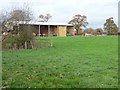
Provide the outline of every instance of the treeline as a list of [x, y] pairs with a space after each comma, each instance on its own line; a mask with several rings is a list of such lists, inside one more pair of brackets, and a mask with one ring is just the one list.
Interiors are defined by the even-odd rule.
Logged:
[[[117, 26], [114, 21], [113, 17], [111, 17], [107, 19], [106, 20], [104, 24], [102, 25], [104, 25], [103, 29], [101, 28], [94, 29], [92, 28], [88, 28], [86, 27], [90, 24], [89, 23], [87, 20], [87, 16], [78, 14], [74, 16], [72, 20], [69, 21], [70, 24], [73, 24], [76, 30], [76, 35], [84, 35], [82, 34], [87, 33], [95, 35], [105, 34], [108, 35], [118, 35], [118, 32], [119, 30]], [[85, 28], [85, 30], [81, 29], [84, 28]]]

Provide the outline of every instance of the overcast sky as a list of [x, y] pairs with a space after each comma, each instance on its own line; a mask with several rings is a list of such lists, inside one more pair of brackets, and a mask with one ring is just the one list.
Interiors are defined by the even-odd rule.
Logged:
[[36, 21], [38, 17], [41, 13], [42, 14], [50, 13], [52, 16], [51, 20], [48, 22], [61, 22], [66, 23], [76, 14], [86, 15], [88, 19], [89, 25], [88, 27], [98, 28], [99, 27], [103, 28], [103, 24], [104, 24], [106, 19], [110, 17], [113, 17], [117, 25], [118, 21], [118, 1], [120, 0], [8, 0], [2, 0], [0, 3], [0, 10], [9, 10], [13, 8], [13, 7], [17, 7], [23, 5], [23, 3], [28, 3], [33, 12], [34, 12], [35, 19]]

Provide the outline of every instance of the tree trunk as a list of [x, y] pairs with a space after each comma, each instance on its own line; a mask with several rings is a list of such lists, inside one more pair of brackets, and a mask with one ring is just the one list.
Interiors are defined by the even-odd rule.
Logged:
[[78, 29], [78, 30], [77, 34], [80, 35], [82, 34], [82, 30], [79, 26]]

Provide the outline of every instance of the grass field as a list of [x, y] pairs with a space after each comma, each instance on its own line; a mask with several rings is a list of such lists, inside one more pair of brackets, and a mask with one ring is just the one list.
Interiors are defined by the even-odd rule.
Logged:
[[2, 82], [4, 87], [9, 87], [18, 88], [22, 87], [23, 88], [53, 88], [114, 88], [118, 87], [118, 37], [114, 36], [111, 36], [107, 37], [51, 37], [54, 46], [51, 48], [45, 48], [28, 50], [12, 51], [4, 51], [3, 54], [2, 64], [3, 66], [3, 71], [2, 76], [3, 74], [3, 80]]

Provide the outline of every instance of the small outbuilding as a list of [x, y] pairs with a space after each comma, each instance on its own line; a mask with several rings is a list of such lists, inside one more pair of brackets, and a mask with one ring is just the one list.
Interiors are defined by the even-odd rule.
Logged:
[[74, 36], [74, 26], [71, 24], [62, 23], [58, 23], [44, 22], [28, 22], [27, 24], [23, 23], [19, 23], [19, 28], [23, 27], [27, 25], [31, 26], [29, 27], [32, 28], [32, 31], [35, 35], [40, 36], [66, 36], [68, 33], [70, 36]]

